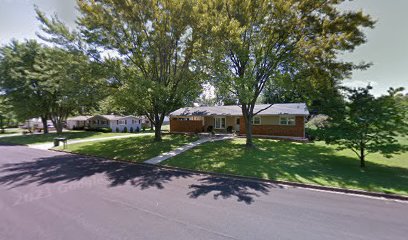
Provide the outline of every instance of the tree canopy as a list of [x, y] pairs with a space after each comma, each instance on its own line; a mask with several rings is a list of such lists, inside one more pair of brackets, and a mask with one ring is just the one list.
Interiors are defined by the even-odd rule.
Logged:
[[71, 50], [66, 50], [54, 47], [44, 46], [32, 40], [22, 43], [14, 42], [0, 49], [0, 86], [4, 94], [14, 111], [21, 120], [29, 118], [41, 116], [44, 126], [44, 132], [47, 133], [47, 119], [51, 119], [59, 133], [62, 131], [63, 123], [70, 114], [75, 111], [80, 111], [86, 108], [92, 108], [100, 98], [103, 81], [97, 68], [82, 52]]
[[235, 95], [242, 108], [247, 131], [247, 146], [252, 146], [252, 117], [258, 113], [253, 111], [258, 98], [264, 90], [266, 85], [283, 76], [309, 83], [316, 80], [331, 81], [338, 80], [350, 75], [352, 70], [358, 68], [362, 69], [367, 68], [366, 64], [359, 65], [337, 59], [339, 53], [352, 50], [365, 42], [365, 36], [362, 30], [365, 27], [373, 27], [374, 23], [371, 18], [360, 11], [356, 12], [342, 12], [336, 7], [343, 1], [335, 0], [322, 1], [312, 0], [299, 1], [295, 0], [273, 0], [269, 1], [247, 0], [212, 0], [201, 2], [200, 7], [201, 19], [199, 27], [205, 32], [211, 47], [209, 52], [212, 74], [216, 87], [221, 88]]
[[407, 109], [398, 98], [398, 93], [404, 89], [389, 89], [388, 94], [375, 98], [369, 91], [373, 88], [369, 86], [367, 88], [348, 89], [348, 100], [343, 111], [341, 111], [336, 115], [331, 116], [328, 124], [320, 130], [320, 134], [328, 144], [334, 144], [338, 145], [338, 149], [351, 149], [360, 158], [360, 167], [365, 167], [365, 157], [371, 153], [377, 152], [387, 157], [405, 150], [398, 142], [398, 138], [407, 134], [408, 130], [408, 114]]
[[197, 20], [194, 13], [195, 9], [194, 2], [185, 0], [155, 1], [137, 1], [103, 0], [101, 1], [78, 1], [78, 7], [81, 14], [78, 20], [81, 37], [96, 49], [112, 52], [111, 60], [120, 60], [117, 66], [122, 70], [120, 74], [111, 75], [117, 82], [117, 90], [119, 102], [124, 102], [127, 108], [134, 109], [135, 113], [143, 114], [150, 118], [156, 129], [155, 140], [161, 141], [161, 126], [165, 116], [171, 112], [195, 99], [200, 92], [200, 87], [202, 71], [197, 59], [201, 52], [200, 41], [194, 26]]

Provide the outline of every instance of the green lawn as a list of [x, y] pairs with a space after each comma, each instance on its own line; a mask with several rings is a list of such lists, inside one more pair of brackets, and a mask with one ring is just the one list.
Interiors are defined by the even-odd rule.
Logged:
[[[23, 130], [24, 129], [16, 128], [5, 128], [5, 132], [3, 133], [0, 132], [0, 136], [6, 135], [9, 134], [21, 133]], [[1, 128], [0, 130], [1, 132]]]
[[[1, 137], [0, 142], [14, 144], [21, 144], [25, 145], [30, 144], [36, 144], [48, 142], [52, 142], [54, 138], [58, 136], [57, 133], [50, 133], [46, 134], [41, 134], [25, 135], [17, 136]], [[87, 131], [66, 131], [68, 132], [63, 132], [62, 136], [66, 137], [70, 140], [89, 139], [93, 138], [108, 137], [121, 135], [125, 135], [125, 133], [106, 133]]]
[[153, 142], [154, 136], [152, 135], [141, 135], [140, 137], [136, 137], [123, 139], [107, 140], [102, 141], [81, 143], [68, 145], [66, 151], [97, 156], [114, 159], [126, 160], [136, 162], [142, 162], [151, 158], [172, 150], [191, 142], [199, 139], [195, 136], [177, 135], [163, 135], [163, 139], [162, 142]]
[[[257, 149], [247, 150], [243, 145], [246, 140], [242, 138], [220, 142], [212, 142], [206, 143], [166, 161], [161, 164], [183, 168], [224, 173], [268, 179], [280, 180], [346, 188], [408, 195], [408, 153], [397, 155], [389, 160], [377, 154], [367, 156], [367, 166], [365, 170], [360, 170], [358, 157], [350, 150], [338, 151], [332, 146], [327, 146], [323, 142], [309, 143], [297, 143], [264, 139], [255, 139]], [[404, 139], [401, 143], [407, 145], [408, 141]]]

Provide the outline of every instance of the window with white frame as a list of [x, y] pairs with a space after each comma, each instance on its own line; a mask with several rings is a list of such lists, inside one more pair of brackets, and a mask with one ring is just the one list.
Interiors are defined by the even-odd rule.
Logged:
[[126, 125], [126, 120], [119, 120], [118, 123], [120, 125]]
[[295, 125], [295, 117], [293, 116], [281, 116], [280, 119], [280, 125]]
[[213, 128], [218, 129], [225, 129], [226, 121], [227, 120], [223, 117], [217, 117], [214, 119], [215, 123], [214, 122], [215, 127]]
[[261, 125], [261, 117], [257, 116], [254, 116], [252, 119], [252, 124], [255, 125]]

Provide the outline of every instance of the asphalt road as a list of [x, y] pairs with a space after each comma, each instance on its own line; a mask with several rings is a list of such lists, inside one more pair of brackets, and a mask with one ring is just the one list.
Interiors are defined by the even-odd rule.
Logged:
[[43, 240], [74, 239], [217, 239], [347, 239], [408, 239], [408, 203], [293, 188], [287, 188], [258, 182], [238, 180], [166, 170], [67, 154], [58, 153], [19, 146], [0, 146], [0, 239], [39, 239]]

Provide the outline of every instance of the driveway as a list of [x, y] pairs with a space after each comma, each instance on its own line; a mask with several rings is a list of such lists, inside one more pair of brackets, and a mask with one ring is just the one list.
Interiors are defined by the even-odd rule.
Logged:
[[185, 172], [164, 170], [160, 168], [116, 162], [101, 159], [29, 148], [22, 146], [0, 146], [0, 239], [182, 239], [326, 239], [388, 239], [393, 240], [406, 239], [408, 226], [408, 203], [292, 188], [288, 188], [260, 182], [237, 180]]

